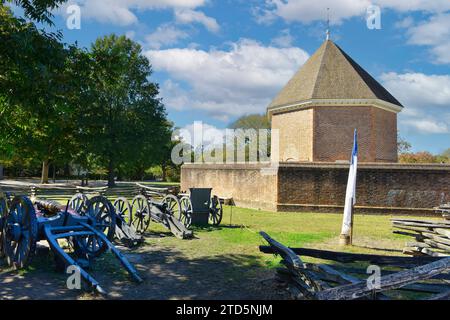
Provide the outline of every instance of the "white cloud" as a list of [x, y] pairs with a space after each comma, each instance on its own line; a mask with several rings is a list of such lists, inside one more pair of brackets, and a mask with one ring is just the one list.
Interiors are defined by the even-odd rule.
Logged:
[[163, 24], [156, 29], [156, 31], [146, 36], [146, 42], [150, 49], [159, 49], [162, 47], [177, 44], [180, 40], [188, 38], [190, 36], [184, 31], [179, 29], [172, 25], [168, 24]]
[[306, 52], [298, 48], [278, 48], [270, 46], [266, 47], [255, 41], [244, 39], [236, 43], [232, 43], [228, 51], [212, 49], [208, 51], [193, 49], [181, 49], [151, 50], [146, 52], [155, 70], [167, 72], [172, 80], [164, 82], [161, 90], [166, 106], [179, 110], [197, 109], [206, 111], [212, 116], [227, 122], [230, 116], [234, 117], [257, 112], [264, 112], [271, 100], [293, 74], [309, 57]]
[[71, 0], [56, 11], [65, 16], [65, 8], [72, 4], [78, 4], [81, 8], [82, 18], [93, 19], [102, 23], [108, 23], [122, 26], [126, 26], [134, 24], [138, 22], [138, 18], [133, 11], [142, 11], [156, 9], [193, 9], [204, 5], [207, 0]]
[[197, 11], [190, 9], [176, 9], [175, 12], [175, 17], [177, 22], [186, 24], [197, 23], [201, 24], [211, 32], [215, 33], [219, 31], [220, 27], [216, 20], [216, 19], [206, 16], [203, 12]]
[[288, 29], [284, 29], [280, 34], [280, 35], [272, 40], [272, 44], [276, 45], [276, 46], [284, 48], [288, 47], [292, 47], [293, 41], [294, 41], [294, 37], [290, 34], [290, 30]]
[[207, 123], [197, 122], [188, 125], [180, 129], [179, 132], [180, 136], [184, 142], [190, 144], [196, 149], [203, 146], [205, 148], [217, 146], [223, 146], [224, 140], [225, 142], [226, 133], [225, 129], [219, 129], [216, 127]]
[[319, 1], [301, 0], [266, 0], [263, 8], [257, 8], [253, 11], [257, 13], [257, 21], [262, 22], [271, 22], [275, 17], [279, 17], [288, 22], [292, 22], [297, 21], [305, 23], [310, 23], [314, 21], [322, 21], [326, 20], [327, 14], [327, 8], [330, 8], [331, 20], [332, 24], [338, 24], [347, 19], [354, 17], [364, 17], [367, 9], [371, 4], [378, 5], [383, 9], [392, 9], [401, 12], [421, 11], [436, 12], [444, 12], [450, 9], [450, 1], [446, 0], [371, 0], [323, 0]]
[[430, 46], [436, 63], [449, 64], [450, 62], [450, 13], [446, 14], [438, 14], [433, 16], [427, 21], [414, 26], [410, 26], [408, 30], [409, 39], [408, 44]]
[[424, 133], [450, 133], [450, 125], [447, 120], [450, 118], [450, 76], [446, 75], [427, 75], [420, 73], [408, 73], [404, 74], [390, 73], [386, 73], [381, 76], [382, 83], [389, 91], [404, 104], [405, 108], [400, 117], [400, 124], [414, 129]]

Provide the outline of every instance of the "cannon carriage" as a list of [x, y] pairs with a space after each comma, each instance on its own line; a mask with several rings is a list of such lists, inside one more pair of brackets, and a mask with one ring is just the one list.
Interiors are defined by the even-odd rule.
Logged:
[[[82, 280], [99, 293], [104, 294], [105, 292], [98, 283], [86, 270], [94, 261], [109, 249], [136, 282], [143, 282], [136, 270], [112, 243], [116, 225], [116, 217], [113, 206], [105, 197], [99, 196], [90, 199], [86, 204], [85, 210], [78, 212], [69, 208], [68, 204], [65, 208], [55, 201], [33, 199], [23, 196], [12, 196], [0, 193], [0, 231], [1, 245], [0, 252], [10, 266], [16, 269], [26, 268], [31, 262], [35, 254], [36, 246], [39, 241], [47, 241], [50, 248], [54, 254], [57, 266], [74, 266], [78, 269]], [[70, 246], [70, 252], [65, 251], [61, 244], [62, 239]]]
[[[116, 224], [115, 233], [115, 238], [127, 247], [132, 248], [141, 245], [145, 240], [129, 222], [129, 212], [130, 212], [128, 203], [123, 201], [123, 198], [118, 198], [114, 203]], [[108, 188], [106, 187], [97, 188], [77, 187], [77, 193], [73, 196], [69, 202], [69, 208], [78, 213], [85, 211], [86, 207], [89, 202], [89, 196], [93, 196], [97, 195], [104, 196]]]
[[178, 197], [171, 193], [171, 190], [167, 188], [154, 188], [145, 186], [140, 184], [136, 184], [138, 191], [138, 195], [133, 198], [133, 199], [130, 205], [125, 198], [121, 200], [124, 207], [129, 206], [129, 218], [130, 224], [134, 226], [140, 233], [145, 233], [149, 228], [152, 221], [161, 224], [178, 238], [183, 239], [193, 238], [193, 232], [186, 227], [179, 219], [181, 212], [181, 206]]

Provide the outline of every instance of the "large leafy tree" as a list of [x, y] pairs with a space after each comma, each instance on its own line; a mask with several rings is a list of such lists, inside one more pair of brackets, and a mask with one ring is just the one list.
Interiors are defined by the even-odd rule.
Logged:
[[152, 73], [150, 62], [142, 53], [140, 45], [123, 36], [110, 35], [99, 39], [92, 45], [91, 54], [93, 62], [92, 75], [92, 90], [95, 94], [95, 102], [86, 107], [80, 119], [81, 134], [90, 153], [96, 156], [97, 161], [108, 169], [108, 185], [112, 187], [115, 183], [115, 176], [135, 170], [141, 170], [161, 161], [162, 154], [158, 151], [158, 146], [165, 145], [170, 141], [171, 127], [167, 120], [164, 107], [158, 97], [158, 86], [149, 80]]
[[[48, 182], [48, 164], [52, 154], [57, 152], [58, 147], [53, 145], [59, 143], [62, 147], [66, 145], [61, 137], [65, 137], [65, 123], [70, 124], [68, 115], [70, 109], [67, 104], [65, 96], [68, 90], [67, 81], [67, 75], [64, 71], [68, 60], [69, 52], [60, 41], [61, 35], [57, 33], [49, 33], [38, 29], [33, 23], [21, 18], [14, 17], [9, 8], [4, 5], [2, 0], [0, 7], [0, 73], [0, 107], [1, 119], [0, 146], [3, 156], [9, 159], [31, 157], [42, 160], [43, 166], [43, 173], [42, 182]], [[16, 1], [17, 4], [23, 4], [26, 14], [40, 21], [46, 21], [44, 17], [49, 17], [38, 0], [35, 4], [25, 1]]]

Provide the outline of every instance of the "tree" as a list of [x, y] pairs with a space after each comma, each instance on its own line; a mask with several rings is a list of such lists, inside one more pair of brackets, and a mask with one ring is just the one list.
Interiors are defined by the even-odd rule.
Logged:
[[[69, 131], [65, 129], [64, 124], [72, 124], [68, 115], [70, 108], [64, 96], [68, 93], [67, 76], [65, 70], [68, 57], [68, 51], [60, 41], [61, 35], [57, 33], [50, 33], [37, 29], [34, 24], [23, 19], [14, 17], [9, 9], [2, 4], [0, 4], [0, 50], [2, 58], [0, 62], [0, 112], [2, 116], [0, 134], [0, 149], [5, 156], [11, 158], [18, 155], [37, 158], [42, 160], [42, 183], [48, 182], [48, 167], [51, 156], [58, 148], [68, 146], [63, 139]], [[26, 13], [40, 21], [45, 21], [49, 14], [43, 9], [44, 3], [52, 7], [52, 1], [14, 1], [23, 5]]]
[[410, 152], [411, 148], [412, 148], [411, 144], [404, 139], [399, 135], [398, 136], [398, 153], [399, 155]]
[[[51, 19], [54, 16], [51, 14], [51, 10], [55, 9], [61, 4], [68, 0], [7, 0], [7, 2], [13, 3], [18, 6], [23, 8], [25, 15], [32, 20], [36, 21], [40, 23], [45, 23], [50, 25], [54, 25]], [[0, 0], [0, 5], [3, 5], [5, 2], [5, 0]]]
[[400, 155], [399, 160], [400, 163], [424, 163], [422, 164], [431, 163], [438, 163], [439, 161], [437, 157], [429, 152], [421, 151], [423, 152], [411, 153], [404, 153]]
[[257, 114], [254, 114], [250, 115], [244, 116], [238, 119], [231, 124], [230, 123], [229, 128], [234, 129], [253, 129], [257, 130], [262, 129], [271, 129], [271, 125], [269, 120], [267, 116], [263, 114], [264, 115]]
[[91, 75], [92, 83], [91, 91], [94, 92], [93, 103], [84, 109], [80, 119], [80, 130], [85, 146], [108, 171], [108, 185], [114, 188], [116, 175], [122, 172], [130, 171], [132, 167], [148, 168], [159, 161], [161, 156], [157, 146], [165, 145], [170, 139], [170, 125], [166, 118], [165, 108], [157, 97], [159, 92], [158, 86], [149, 80], [152, 73], [150, 62], [142, 53], [140, 45], [123, 36], [110, 35], [99, 39], [92, 45], [91, 52], [93, 66]]
[[[253, 114], [251, 115], [244, 116], [238, 119], [229, 126], [232, 130], [233, 129], [237, 130], [235, 133], [239, 140], [244, 142], [246, 144], [243, 146], [238, 146], [238, 140], [235, 141], [234, 146], [235, 150], [243, 147], [245, 150], [245, 160], [247, 161], [251, 160], [250, 157], [250, 144], [251, 142], [247, 136], [240, 136], [246, 133], [238, 131], [239, 130], [255, 130], [258, 135], [256, 141], [258, 148], [257, 160], [259, 161], [261, 158], [260, 152], [264, 150], [261, 149], [261, 140], [259, 134], [259, 130], [263, 129], [267, 130], [267, 150], [265, 150], [269, 155], [271, 151], [271, 124], [268, 118], [265, 114]], [[226, 150], [224, 156], [226, 159], [226, 154], [230, 152], [234, 152], [234, 150]]]

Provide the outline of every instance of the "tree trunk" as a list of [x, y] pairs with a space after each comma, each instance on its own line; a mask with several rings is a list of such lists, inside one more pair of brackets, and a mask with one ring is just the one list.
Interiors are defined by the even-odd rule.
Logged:
[[53, 175], [53, 183], [56, 183], [56, 171], [57, 169], [55, 164], [54, 163], [52, 167], [53, 169], [53, 173], [52, 171]]
[[112, 160], [111, 160], [109, 161], [108, 172], [108, 187], [113, 188], [117, 185], [115, 183], [114, 164]]
[[167, 169], [166, 165], [162, 164], [164, 165], [161, 165], [162, 173], [162, 181], [165, 182], [166, 182], [167, 174]]
[[49, 161], [44, 159], [42, 167], [41, 184], [48, 184], [49, 182]]
[[3, 180], [4, 176], [4, 168], [1, 164], [0, 166], [0, 180]]

